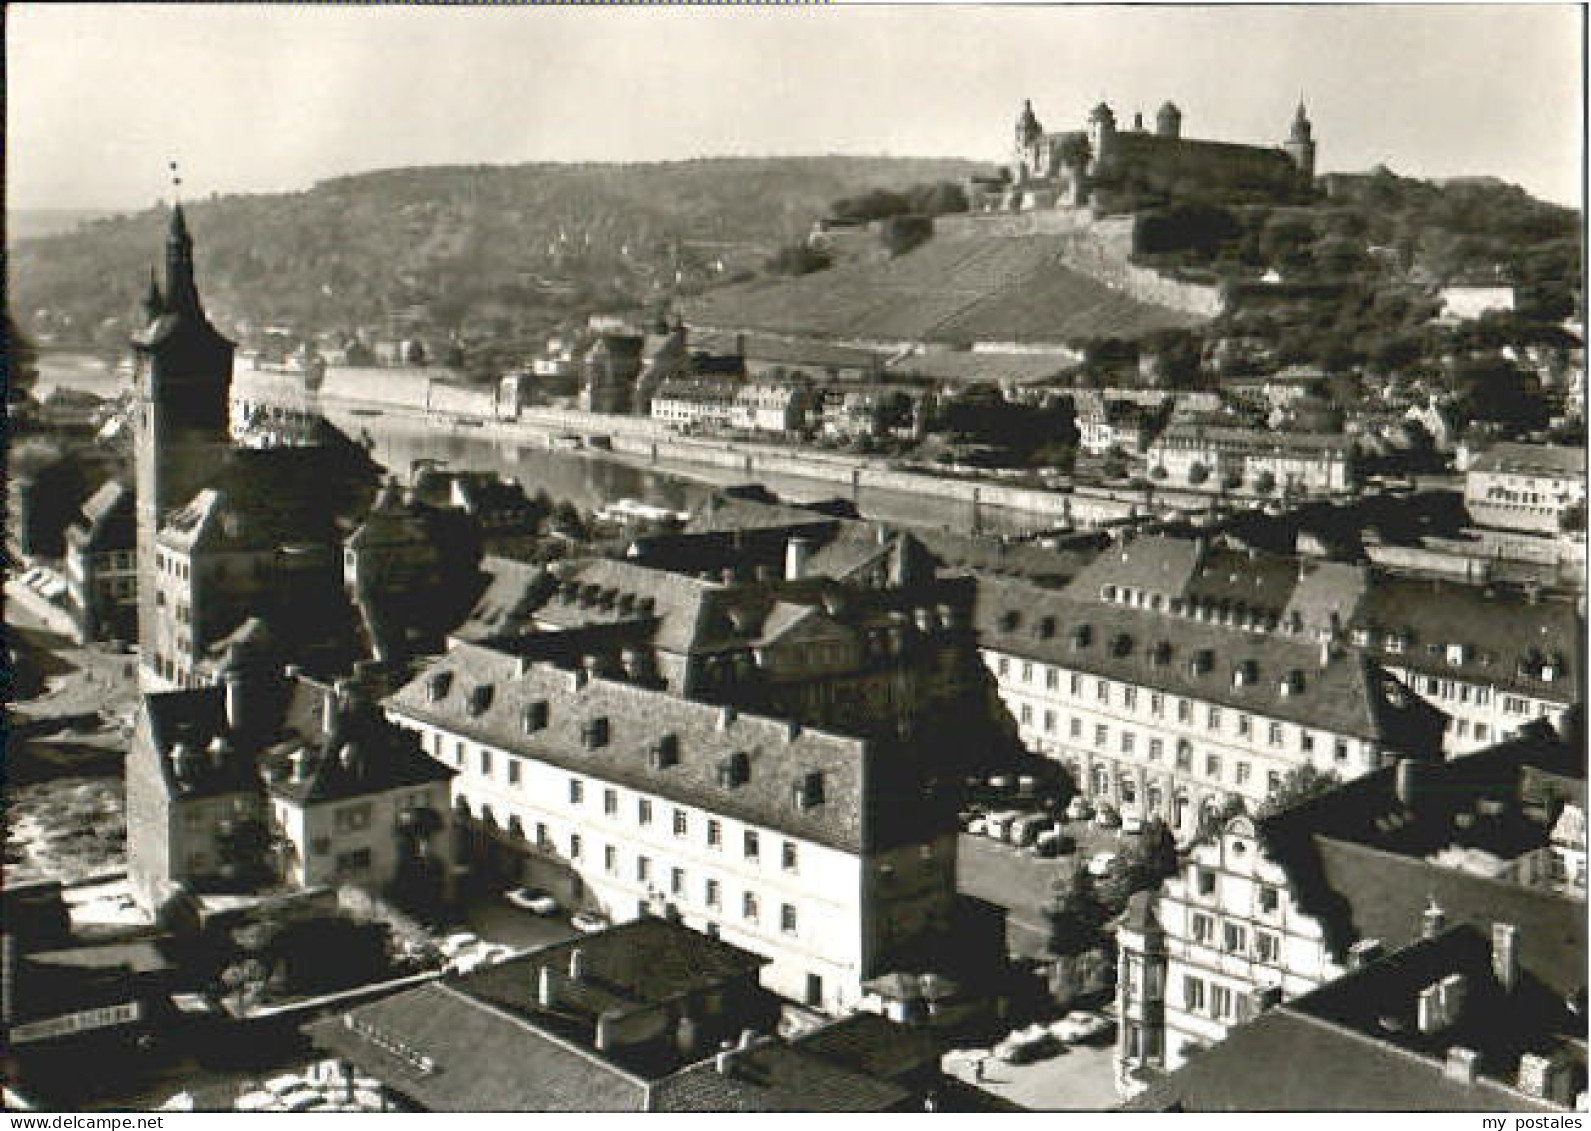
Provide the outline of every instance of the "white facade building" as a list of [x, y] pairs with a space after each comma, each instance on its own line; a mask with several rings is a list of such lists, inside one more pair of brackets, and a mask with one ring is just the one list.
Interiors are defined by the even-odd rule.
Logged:
[[861, 982], [888, 970], [895, 955], [946, 928], [956, 885], [954, 830], [917, 819], [914, 809], [884, 795], [869, 744], [576, 672], [522, 663], [515, 657], [462, 643], [387, 702], [390, 718], [419, 732], [425, 750], [458, 773], [453, 789], [458, 814], [477, 830], [476, 862], [619, 922], [647, 914], [680, 917], [686, 924], [771, 958], [764, 983], [786, 997], [839, 1013], [861, 999]]

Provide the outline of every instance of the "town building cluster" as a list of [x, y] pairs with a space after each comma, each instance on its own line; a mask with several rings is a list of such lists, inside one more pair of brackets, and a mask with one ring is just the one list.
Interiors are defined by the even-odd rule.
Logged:
[[[1242, 342], [1193, 346], [1171, 333], [1096, 382], [1102, 347], [944, 350], [599, 321], [489, 389], [459, 385], [450, 366], [418, 378], [418, 419], [502, 431], [550, 417], [546, 440], [599, 448], [624, 435], [654, 464], [683, 441], [744, 467], [821, 443], [886, 460], [842, 461], [852, 499], [791, 506], [752, 486], [719, 491], [686, 513], [623, 499], [587, 517], [509, 479], [425, 460], [390, 472], [321, 412], [323, 392], [384, 383], [367, 349], [252, 361], [292, 397], [234, 385], [234, 347], [204, 312], [185, 213], [177, 206], [132, 346], [131, 481], [41, 457], [12, 486], [12, 548], [24, 561], [61, 561], [60, 589], [28, 600], [66, 611], [78, 642], [137, 639], [140, 691], [125, 750], [127, 930], [108, 942], [74, 935], [84, 897], [57, 883], [7, 886], [4, 943], [9, 1081], [64, 1080], [79, 1057], [143, 1065], [173, 1032], [197, 1043], [297, 1016], [321, 1066], [206, 1103], [239, 1110], [838, 1111], [1004, 1110], [1019, 1091], [985, 1075], [995, 1062], [1024, 1082], [1064, 1078], [1044, 1058], [1069, 1043], [1127, 1110], [1565, 1110], [1586, 1105], [1584, 650], [1584, 451], [1522, 433], [1462, 432], [1451, 397], [1389, 382], [1351, 412], [1327, 394], [1335, 374], [1303, 366], [1227, 366]], [[1085, 129], [1048, 134], [1024, 104], [1011, 168], [971, 186], [968, 223], [1107, 207], [1120, 192], [1208, 193], [1284, 207], [1314, 192], [1316, 141], [1302, 104], [1279, 148], [1190, 140], [1170, 102], [1150, 130], [1097, 106]], [[1022, 539], [899, 527], [859, 517], [863, 473], [979, 509], [1056, 491], [1055, 450], [1072, 460], [1055, 528]], [[1037, 419], [1031, 465], [964, 483], [960, 473]], [[1456, 288], [1449, 318], [1487, 317], [1503, 299]], [[1443, 492], [1421, 490], [1416, 470], [1457, 458]], [[429, 373], [427, 351], [405, 341], [386, 360]], [[505, 914], [521, 929], [513, 945], [485, 942]], [[957, 1069], [952, 1049], [989, 1048]]]

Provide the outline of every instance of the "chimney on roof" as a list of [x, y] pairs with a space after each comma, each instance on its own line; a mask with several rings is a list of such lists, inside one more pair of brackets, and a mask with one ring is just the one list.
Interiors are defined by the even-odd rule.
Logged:
[[1473, 1084], [1476, 1078], [1478, 1065], [1478, 1054], [1475, 1050], [1461, 1046], [1454, 1046], [1448, 1049], [1443, 1073], [1450, 1079], [1465, 1084]]
[[291, 780], [295, 782], [303, 782], [309, 778], [309, 758], [306, 750], [301, 747], [292, 752], [289, 756], [289, 760], [291, 768]]
[[551, 1008], [556, 1002], [556, 972], [549, 966], [543, 965], [538, 968], [537, 993], [537, 1001], [542, 1008]]
[[717, 729], [721, 731], [726, 730], [735, 723], [737, 716], [736, 708], [726, 705], [719, 708], [717, 716]]
[[1333, 648], [1332, 640], [1330, 636], [1326, 636], [1321, 639], [1319, 653], [1319, 663], [1322, 668], [1328, 666], [1332, 658]]
[[1384, 953], [1383, 942], [1379, 939], [1373, 938], [1365, 938], [1356, 942], [1349, 947], [1347, 964], [1350, 971], [1358, 970], [1382, 957]]
[[233, 733], [243, 732], [258, 723], [253, 711], [256, 700], [255, 689], [244, 673], [235, 670], [226, 672], [224, 678], [224, 695], [226, 724], [229, 731]]
[[1491, 952], [1493, 975], [1505, 991], [1512, 991], [1517, 987], [1519, 978], [1518, 941], [1518, 928], [1512, 923], [1494, 923], [1492, 927], [1492, 941]]
[[1442, 933], [1446, 926], [1445, 913], [1432, 896], [1421, 916], [1421, 937], [1425, 939], [1431, 939]]
[[1447, 1020], [1443, 1013], [1441, 988], [1439, 984], [1432, 984], [1420, 990], [1417, 996], [1417, 1025], [1420, 1032], [1429, 1035], [1442, 1031], [1447, 1025]]
[[800, 536], [792, 536], [786, 543], [785, 574], [786, 580], [799, 580], [806, 576], [809, 563], [814, 547], [811, 539]]
[[1518, 1090], [1528, 1095], [1569, 1107], [1574, 1101], [1571, 1066], [1568, 1060], [1560, 1055], [1545, 1055], [1534, 1053], [1525, 1053], [1520, 1058], [1517, 1081]]
[[579, 982], [583, 980], [585, 975], [585, 956], [582, 948], [576, 947], [569, 952], [568, 967], [568, 974], [571, 981]]
[[1468, 988], [1467, 979], [1461, 973], [1453, 973], [1441, 979], [1437, 986], [1442, 1017], [1447, 1025], [1451, 1026], [1459, 1021], [1466, 1001]]
[[729, 1077], [733, 1075], [734, 1057], [737, 1050], [731, 1049], [722, 1049], [714, 1057], [715, 1069], [720, 1076]]
[[340, 715], [340, 684], [327, 687], [322, 700], [322, 730], [324, 734], [331, 735], [336, 731]]
[[1419, 780], [1423, 767], [1418, 760], [1411, 758], [1400, 758], [1396, 764], [1395, 795], [1398, 803], [1406, 809], [1416, 810], [1419, 799]]
[[613, 1046], [615, 1042], [613, 1027], [615, 1019], [611, 1011], [605, 1011], [597, 1016], [595, 1025], [594, 1044], [598, 1051], [609, 1051]]

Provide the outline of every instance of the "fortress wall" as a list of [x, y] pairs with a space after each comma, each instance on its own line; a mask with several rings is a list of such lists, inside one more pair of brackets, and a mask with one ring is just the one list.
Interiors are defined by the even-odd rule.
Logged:
[[1170, 278], [1155, 270], [1133, 264], [1130, 260], [1137, 247], [1137, 220], [1130, 216], [1095, 217], [1086, 209], [1055, 209], [1028, 212], [961, 214], [936, 218], [936, 237], [958, 239], [1061, 236], [1061, 256], [1066, 265], [1136, 299], [1201, 317], [1214, 317], [1222, 311], [1223, 299], [1220, 287]]

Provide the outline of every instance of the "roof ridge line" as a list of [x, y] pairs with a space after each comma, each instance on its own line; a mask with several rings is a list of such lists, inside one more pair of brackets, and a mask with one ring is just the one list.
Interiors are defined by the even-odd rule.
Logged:
[[600, 1066], [616, 1075], [641, 1087], [643, 1091], [643, 1099], [650, 1089], [650, 1083], [647, 1079], [619, 1066], [613, 1062], [598, 1056], [595, 1052], [558, 1035], [539, 1025], [529, 1018], [520, 1016], [491, 1002], [467, 993], [441, 980], [437, 980], [431, 984], [471, 1005], [482, 1009], [501, 1019], [532, 1031], [537, 1035]]

